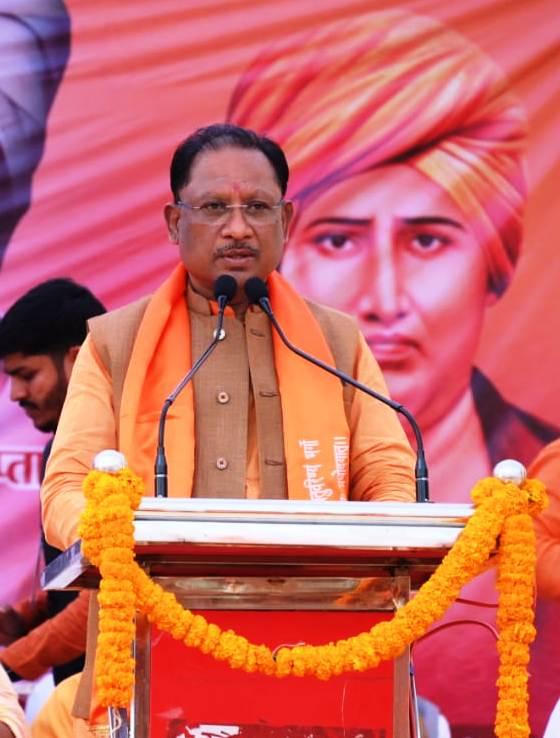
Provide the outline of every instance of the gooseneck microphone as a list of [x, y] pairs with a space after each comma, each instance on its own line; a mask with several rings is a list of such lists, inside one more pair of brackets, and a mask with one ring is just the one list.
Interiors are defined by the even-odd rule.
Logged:
[[251, 277], [246, 283], [244, 288], [249, 302], [253, 304], [258, 304], [267, 315], [283, 343], [292, 351], [302, 358], [308, 361], [384, 404], [406, 417], [414, 433], [417, 449], [415, 470], [416, 502], [429, 502], [429, 486], [428, 471], [421, 432], [415, 419], [406, 407], [366, 386], [345, 373], [300, 349], [291, 343], [280, 326], [272, 310], [266, 283], [258, 277]]
[[230, 275], [224, 274], [217, 278], [214, 285], [214, 295], [218, 305], [217, 323], [212, 340], [206, 349], [194, 363], [190, 369], [165, 400], [160, 414], [158, 430], [158, 441], [154, 473], [155, 497], [167, 497], [168, 491], [168, 473], [164, 442], [165, 426], [168, 411], [178, 396], [208, 358], [223, 337], [223, 328], [224, 312], [227, 305], [235, 296], [238, 285], [236, 279]]

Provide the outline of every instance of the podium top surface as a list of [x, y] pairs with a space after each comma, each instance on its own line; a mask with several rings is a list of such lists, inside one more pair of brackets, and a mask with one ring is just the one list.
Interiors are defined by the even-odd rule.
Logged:
[[242, 520], [268, 519], [279, 521], [320, 522], [329, 521], [333, 523], [354, 519], [358, 523], [371, 523], [375, 520], [392, 520], [407, 524], [408, 520], [423, 521], [428, 525], [443, 523], [447, 525], [455, 521], [461, 528], [473, 512], [473, 506], [468, 504], [379, 502], [331, 501], [322, 502], [263, 499], [168, 498], [144, 497], [135, 515], [135, 520], [146, 520], [199, 519], [208, 516], [213, 518]]
[[[321, 502], [280, 500], [144, 498], [135, 514], [136, 559], [155, 576], [208, 576], [242, 572], [247, 575], [292, 574], [349, 575], [376, 568], [381, 573], [414, 569], [421, 580], [434, 569], [455, 541], [473, 512], [473, 506], [464, 504], [364, 502]], [[95, 587], [98, 577], [97, 572], [81, 554], [77, 542], [48, 566], [43, 575], [43, 586], [49, 589], [83, 586]]]

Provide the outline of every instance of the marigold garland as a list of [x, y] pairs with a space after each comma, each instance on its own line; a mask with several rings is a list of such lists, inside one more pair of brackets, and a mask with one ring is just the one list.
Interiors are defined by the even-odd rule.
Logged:
[[275, 656], [267, 646], [254, 644], [230, 630], [225, 631], [183, 607], [173, 595], [151, 580], [135, 561], [133, 515], [141, 499], [144, 484], [130, 469], [115, 474], [91, 471], [83, 484], [87, 502], [79, 531], [84, 555], [99, 568], [101, 574], [99, 636], [96, 658], [96, 684], [102, 706], [128, 707], [132, 695], [134, 664], [131, 654], [136, 610], [143, 612], [152, 623], [178, 640], [236, 668], [276, 677], [311, 676], [325, 680], [348, 671], [361, 671], [376, 667], [382, 660], [395, 659], [414, 641], [425, 634], [433, 623], [440, 618], [457, 597], [463, 586], [483, 570], [497, 545], [499, 656], [498, 700], [495, 724], [496, 738], [529, 738], [527, 674], [529, 647], [535, 636], [533, 602], [534, 595], [535, 537], [531, 518], [544, 508], [546, 501], [544, 485], [536, 480], [526, 480], [521, 487], [492, 478], [482, 479], [471, 492], [475, 510], [456, 542], [428, 581], [423, 584], [414, 598], [396, 612], [392, 620], [380, 622], [367, 631], [346, 639], [318, 646], [304, 645], [281, 649]]

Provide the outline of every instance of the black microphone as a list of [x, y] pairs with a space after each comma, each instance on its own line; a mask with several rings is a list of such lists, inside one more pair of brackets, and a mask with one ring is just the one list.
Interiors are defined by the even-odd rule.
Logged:
[[246, 283], [244, 288], [248, 299], [250, 303], [259, 305], [267, 315], [282, 341], [288, 348], [302, 358], [314, 364], [368, 395], [385, 404], [406, 417], [415, 435], [417, 451], [417, 458], [415, 468], [416, 502], [429, 502], [429, 484], [427, 463], [425, 458], [424, 445], [419, 427], [414, 417], [406, 407], [366, 386], [345, 373], [298, 348], [291, 343], [278, 323], [271, 306], [266, 283], [258, 277], [251, 277]]
[[214, 295], [218, 305], [217, 323], [212, 341], [172, 392], [167, 397], [164, 403], [160, 414], [158, 432], [158, 443], [154, 471], [155, 497], [167, 497], [168, 491], [168, 473], [164, 442], [165, 423], [168, 411], [171, 406], [183, 389], [189, 383], [200, 368], [205, 362], [223, 337], [223, 324], [225, 308], [235, 295], [238, 287], [236, 279], [230, 275], [224, 274], [217, 278], [214, 285]]

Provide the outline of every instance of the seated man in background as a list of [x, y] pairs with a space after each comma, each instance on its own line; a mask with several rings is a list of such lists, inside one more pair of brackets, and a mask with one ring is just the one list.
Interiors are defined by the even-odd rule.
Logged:
[[[10, 394], [12, 401], [19, 403], [37, 429], [52, 434], [56, 429], [66, 394], [69, 379], [79, 347], [86, 335], [88, 318], [105, 312], [104, 306], [88, 289], [68, 279], [52, 279], [35, 286], [13, 304], [0, 322], [0, 355], [3, 370], [11, 382]], [[6, 606], [0, 610], [0, 645], [8, 646], [0, 654], [0, 660], [12, 679], [36, 679], [52, 667], [55, 683], [80, 670], [83, 664], [88, 603], [86, 591], [77, 599], [76, 592], [51, 592], [21, 603], [15, 608]], [[42, 541], [45, 563], [49, 563], [61, 552]], [[50, 438], [43, 453], [43, 472], [52, 442]]]

